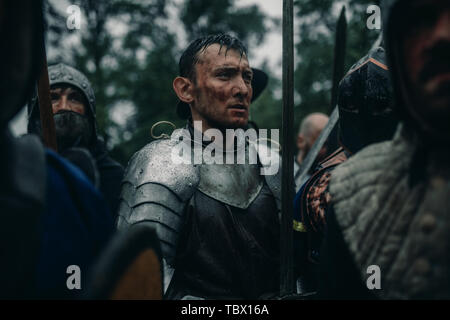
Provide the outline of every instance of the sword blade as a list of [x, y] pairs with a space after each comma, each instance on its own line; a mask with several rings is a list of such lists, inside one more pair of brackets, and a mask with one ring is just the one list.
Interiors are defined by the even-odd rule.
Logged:
[[296, 178], [297, 186], [297, 191], [305, 181], [312, 166], [317, 156], [333, 130], [339, 118], [338, 109], [336, 105], [337, 103], [337, 98], [339, 83], [344, 75], [346, 44], [347, 22], [345, 12], [345, 6], [343, 6], [337, 23], [335, 42], [333, 76], [333, 84], [331, 100], [332, 113], [331, 113], [329, 121], [327, 125], [321, 133], [319, 137], [315, 142], [305, 159], [300, 166], [299, 174]]
[[335, 39], [334, 57], [333, 74], [333, 81], [331, 101], [331, 111], [336, 106], [337, 100], [338, 89], [340, 80], [343, 78], [344, 74], [345, 62], [346, 42], [347, 24], [345, 12], [346, 12], [344, 5], [341, 10], [339, 18], [337, 23]]

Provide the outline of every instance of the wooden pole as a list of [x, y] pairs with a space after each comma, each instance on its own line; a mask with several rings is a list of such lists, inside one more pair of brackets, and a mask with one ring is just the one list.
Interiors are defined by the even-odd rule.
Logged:
[[42, 69], [40, 77], [38, 81], [38, 94], [39, 108], [41, 124], [41, 129], [43, 142], [45, 146], [57, 152], [57, 147], [55, 127], [53, 116], [52, 106], [50, 94], [50, 90], [48, 70], [46, 54], [45, 47], [45, 42], [42, 43], [43, 49], [43, 60]]

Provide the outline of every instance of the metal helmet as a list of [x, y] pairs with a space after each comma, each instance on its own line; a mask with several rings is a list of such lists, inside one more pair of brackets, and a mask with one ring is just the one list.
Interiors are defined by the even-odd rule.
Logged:
[[[76, 69], [63, 63], [59, 63], [48, 67], [49, 79], [49, 83], [51, 87], [55, 85], [70, 85], [80, 90], [85, 97], [88, 104], [87, 106], [87, 115], [91, 122], [91, 126], [93, 127], [93, 135], [97, 136], [97, 130], [96, 111], [94, 91], [91, 84], [85, 75]], [[35, 95], [28, 104], [28, 133], [36, 133], [40, 134], [40, 118], [38, 108], [38, 102], [37, 95]]]
[[43, 43], [44, 39], [43, 22], [42, 1], [28, 0], [21, 0], [17, 1], [1, 1], [1, 13], [0, 38], [4, 44], [0, 53], [0, 70], [2, 70], [0, 78], [0, 128], [4, 128], [8, 122], [15, 116], [26, 103], [33, 91], [38, 75], [41, 70], [43, 58]]
[[381, 47], [376, 47], [354, 65], [350, 69], [341, 81], [339, 85], [338, 95], [339, 121], [339, 138], [342, 145], [351, 152], [354, 153], [366, 146], [373, 143], [391, 139], [397, 126], [398, 121], [393, 102], [391, 84], [388, 69], [385, 60], [385, 50]]
[[66, 84], [71, 85], [79, 89], [85, 96], [88, 102], [89, 106], [88, 106], [91, 113], [94, 118], [96, 117], [95, 97], [93, 88], [91, 84], [85, 75], [76, 69], [60, 62], [59, 64], [49, 66], [48, 69], [50, 86], [61, 84]]
[[[96, 117], [96, 113], [95, 96], [94, 91], [91, 84], [85, 75], [76, 69], [63, 63], [59, 63], [54, 65], [50, 65], [48, 68], [49, 78], [49, 82], [50, 86], [61, 84], [65, 84], [73, 86], [80, 90], [84, 95], [88, 103], [88, 107], [90, 114], [95, 121]], [[37, 104], [37, 96], [35, 96], [28, 105], [28, 116], [30, 117], [34, 114], [34, 110]]]

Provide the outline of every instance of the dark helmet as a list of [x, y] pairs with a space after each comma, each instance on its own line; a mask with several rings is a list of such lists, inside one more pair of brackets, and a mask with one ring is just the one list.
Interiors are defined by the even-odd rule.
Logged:
[[79, 89], [83, 93], [86, 98], [88, 102], [90, 111], [94, 118], [96, 114], [95, 102], [95, 98], [94, 91], [91, 84], [84, 74], [74, 68], [62, 63], [57, 64], [49, 66], [48, 70], [49, 76], [50, 86], [61, 84], [66, 84], [71, 85]]
[[398, 121], [396, 113], [393, 104], [392, 92], [388, 69], [385, 60], [385, 53], [383, 47], [377, 47], [371, 51], [354, 65], [350, 69], [341, 81], [339, 85], [338, 96], [339, 120], [339, 138], [342, 145], [351, 152], [354, 153], [370, 144], [391, 139], [394, 134]]
[[18, 1], [2, 1], [1, 15], [0, 20], [0, 38], [4, 45], [0, 53], [0, 61], [2, 73], [0, 79], [0, 125], [3, 129], [8, 121], [15, 116], [20, 109], [25, 105], [27, 100], [32, 93], [36, 83], [37, 78], [41, 69], [43, 58], [43, 43], [44, 31], [42, 7], [42, 1], [36, 0], [20, 0]]
[[[56, 133], [58, 146], [63, 149], [71, 147], [83, 146], [92, 149], [95, 145], [97, 140], [97, 125], [96, 118], [95, 97], [92, 85], [84, 74], [74, 68], [62, 63], [49, 66], [48, 70], [50, 86], [61, 85], [66, 85], [74, 87], [82, 92], [88, 105], [86, 106], [87, 110], [85, 115], [81, 115], [74, 112], [67, 112], [55, 114], [54, 118], [55, 120]], [[41, 134], [40, 119], [37, 96], [35, 95], [32, 100], [28, 103], [28, 133]]]
[[[75, 87], [81, 91], [85, 97], [88, 104], [89, 114], [92, 118], [96, 128], [96, 113], [95, 96], [94, 91], [91, 84], [85, 75], [76, 69], [63, 63], [58, 64], [49, 66], [48, 69], [50, 86], [61, 84], [71, 85]], [[36, 95], [28, 105], [28, 116], [30, 119], [33, 118], [38, 117], [37, 104], [37, 98]]]

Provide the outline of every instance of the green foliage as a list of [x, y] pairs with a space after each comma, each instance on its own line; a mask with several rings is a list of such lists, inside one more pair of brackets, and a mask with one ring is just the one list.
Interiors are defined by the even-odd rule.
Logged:
[[[301, 98], [299, 104], [295, 106], [295, 122], [298, 126], [303, 118], [311, 112], [323, 112], [327, 114], [331, 113], [331, 95], [335, 33], [338, 16], [341, 7], [336, 5], [336, 1], [328, 0], [313, 1], [307, 0], [296, 0], [295, 4], [298, 10], [296, 18], [299, 23], [298, 31], [300, 40], [296, 45], [298, 62], [295, 73], [295, 88]], [[369, 30], [366, 26], [367, 15], [366, 10], [368, 5], [380, 3], [379, 1], [367, 0], [345, 1], [348, 23], [345, 67], [346, 71], [358, 60], [366, 54], [379, 35], [379, 30]]]
[[191, 41], [200, 36], [209, 34], [220, 33], [228, 33], [236, 36], [244, 42], [249, 48], [253, 48], [263, 41], [265, 35], [268, 30], [265, 23], [266, 18], [256, 5], [242, 8], [236, 8], [234, 0], [193, 0], [185, 2], [181, 11], [180, 18], [184, 25], [188, 36], [188, 40]]
[[172, 82], [178, 72], [178, 66], [175, 56], [174, 48], [176, 48], [174, 35], [166, 34], [159, 41], [160, 45], [149, 52], [141, 66], [134, 64], [133, 60], [125, 59], [121, 61], [121, 66], [128, 66], [128, 72], [122, 75], [121, 79], [118, 83], [122, 91], [127, 93], [123, 98], [132, 101], [135, 107], [135, 115], [129, 122], [127, 127], [122, 129], [132, 133], [131, 137], [116, 146], [112, 151], [112, 155], [125, 164], [132, 154], [147, 144], [152, 141], [150, 130], [153, 125], [157, 122], [163, 120], [174, 122], [179, 127], [185, 124], [178, 119], [175, 113], [176, 105], [178, 100], [172, 89]]
[[[165, 17], [165, 0], [142, 1], [138, 3], [130, 0], [101, 1], [87, 0], [81, 0], [77, 3], [84, 12], [86, 20], [86, 29], [81, 38], [81, 46], [73, 47], [73, 54], [75, 66], [87, 75], [93, 84], [95, 89], [97, 105], [97, 118], [100, 130], [104, 134], [107, 128], [111, 125], [108, 108], [121, 97], [115, 94], [115, 86], [124, 70], [117, 60], [121, 61], [121, 55], [126, 53], [135, 58], [138, 49], [142, 48], [143, 38], [152, 38], [155, 28], [151, 21], [159, 17]], [[126, 29], [121, 50], [125, 52], [116, 51], [113, 46], [114, 41], [121, 41], [120, 36], [116, 36], [111, 33], [111, 27], [107, 24], [113, 21], [126, 23]]]

